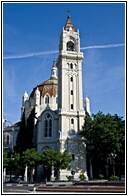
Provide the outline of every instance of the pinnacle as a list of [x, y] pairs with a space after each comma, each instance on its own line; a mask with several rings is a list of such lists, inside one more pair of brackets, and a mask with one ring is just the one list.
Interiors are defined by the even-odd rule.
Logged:
[[75, 30], [75, 29], [70, 19], [70, 15], [68, 15], [67, 20], [65, 26], [64, 30], [65, 29], [67, 31], [69, 31], [70, 27], [71, 27], [74, 32]]

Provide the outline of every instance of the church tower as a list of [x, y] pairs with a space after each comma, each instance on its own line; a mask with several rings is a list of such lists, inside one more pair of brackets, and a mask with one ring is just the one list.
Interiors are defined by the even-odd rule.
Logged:
[[[84, 173], [86, 176], [86, 160], [85, 141], [83, 141], [79, 133], [81, 132], [84, 122], [85, 112], [83, 108], [83, 104], [82, 81], [82, 62], [84, 57], [82, 52], [80, 52], [80, 41], [79, 32], [75, 30], [75, 29], [72, 23], [69, 14], [67, 20], [60, 37], [59, 49], [59, 53], [56, 65], [58, 69], [58, 103], [59, 117], [60, 147], [62, 153], [66, 148], [72, 157], [72, 168], [75, 172], [75, 177], [79, 176], [80, 173]], [[66, 174], [63, 170], [60, 175], [63, 176]], [[67, 176], [72, 174], [67, 171]]]

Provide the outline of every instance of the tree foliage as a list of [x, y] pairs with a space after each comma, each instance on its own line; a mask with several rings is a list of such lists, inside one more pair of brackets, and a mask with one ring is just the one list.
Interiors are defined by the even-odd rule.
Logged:
[[47, 170], [48, 168], [49, 175], [51, 175], [51, 169], [52, 167], [56, 169], [57, 173], [58, 178], [59, 177], [59, 173], [60, 169], [63, 169], [70, 168], [70, 163], [72, 160], [71, 156], [65, 151], [62, 153], [58, 151], [50, 150], [44, 151], [44, 153], [43, 154], [39, 153], [33, 148], [32, 149], [28, 149], [22, 153], [21, 158], [20, 156], [20, 161], [19, 165], [23, 167], [24, 169], [26, 165], [27, 165], [31, 171], [32, 174], [32, 169], [36, 167], [37, 165], [41, 165], [46, 166]]
[[17, 136], [16, 145], [14, 148], [14, 149], [17, 153], [21, 153], [26, 150], [26, 135], [25, 134], [26, 130], [25, 115], [25, 111], [24, 111], [22, 116], [20, 124], [20, 128]]
[[72, 160], [71, 156], [66, 152], [68, 151], [64, 151], [62, 154], [60, 151], [48, 150], [47, 151], [43, 151], [45, 152], [41, 155], [42, 163], [43, 164], [44, 164], [48, 166], [52, 166], [58, 169], [58, 170], [62, 169], [66, 169], [66, 168], [70, 167], [70, 163]]
[[120, 117], [116, 115], [113, 116], [109, 114], [106, 114], [106, 115], [101, 112], [98, 112], [98, 113], [94, 115], [93, 113], [92, 118], [88, 116], [86, 117], [85, 118], [85, 122], [83, 127], [83, 131], [81, 133], [86, 139], [87, 148], [91, 146], [91, 151], [93, 155], [96, 155], [102, 157], [106, 157], [110, 155], [108, 154], [116, 154], [116, 156], [120, 156], [120, 154], [124, 155], [125, 137], [125, 121]]
[[55, 167], [59, 170], [62, 169], [69, 169], [70, 167], [70, 162], [72, 161], [72, 157], [69, 155], [67, 151], [64, 151], [62, 154], [59, 150], [59, 152], [56, 151], [55, 153], [55, 157], [54, 166]]
[[34, 147], [33, 137], [34, 135], [34, 127], [35, 123], [34, 122], [36, 117], [35, 114], [36, 116], [35, 109], [36, 108], [33, 108], [27, 120], [26, 135], [26, 149], [30, 149]]
[[59, 174], [61, 169], [69, 169], [70, 167], [70, 163], [72, 160], [71, 156], [69, 155], [67, 151], [64, 151], [63, 153], [59, 151], [49, 150], [45, 151], [41, 156], [42, 157], [41, 160], [43, 165], [47, 166], [47, 167], [49, 171], [50, 177], [51, 175], [51, 169], [53, 166], [55, 170], [56, 168], [56, 179], [59, 179], [60, 174], [59, 176]]
[[32, 149], [27, 149], [27, 150], [23, 152], [20, 158], [20, 167], [21, 165], [22, 169], [25, 169], [26, 165], [28, 168], [28, 175], [29, 181], [31, 181], [32, 183], [33, 179], [33, 169], [37, 168], [36, 167], [40, 162], [41, 158], [41, 154], [37, 152], [34, 148], [30, 148]]
[[26, 165], [31, 167], [35, 167], [35, 165], [40, 163], [41, 159], [41, 154], [37, 152], [33, 147], [32, 149], [28, 149], [22, 153], [21, 160], [21, 161], [24, 166], [26, 166]]
[[27, 122], [25, 119], [25, 110], [23, 113], [22, 118], [20, 123], [20, 127], [17, 137], [16, 143], [16, 147], [14, 148], [16, 152], [22, 154], [26, 149], [30, 149], [34, 147], [33, 143], [34, 127], [34, 121], [36, 117], [35, 118], [36, 113], [35, 112], [35, 108], [33, 108], [28, 118], [27, 117]]
[[20, 154], [16, 154], [12, 156], [14, 157], [8, 158], [8, 154], [9, 153], [5, 152], [3, 154], [3, 166], [10, 170], [10, 169], [14, 169], [19, 165], [20, 161]]

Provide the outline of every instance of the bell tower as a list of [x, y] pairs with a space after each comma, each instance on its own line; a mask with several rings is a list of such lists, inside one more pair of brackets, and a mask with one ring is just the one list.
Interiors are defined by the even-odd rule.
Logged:
[[69, 16], [68, 16], [65, 27], [62, 32], [60, 39], [59, 50], [59, 55], [57, 63], [58, 69], [59, 89], [57, 90], [64, 92], [58, 95], [58, 105], [59, 109], [65, 109], [68, 111], [77, 111], [83, 109], [82, 90], [82, 61], [84, 57], [82, 52], [80, 52], [80, 43], [79, 32], [77, 32], [74, 28]]
[[[79, 133], [82, 129], [84, 122], [85, 112], [83, 108], [83, 104], [82, 81], [82, 62], [84, 58], [83, 54], [80, 50], [80, 42], [79, 31], [76, 31], [72, 23], [69, 15], [68, 15], [65, 26], [62, 31], [60, 38], [59, 49], [59, 53], [58, 58], [56, 62], [56, 66], [58, 67], [58, 104], [59, 116], [60, 148], [61, 151], [67, 150], [71, 154], [73, 158], [72, 165], [72, 170], [76, 171], [76, 177], [81, 172], [86, 174], [86, 160], [85, 143], [82, 139]], [[70, 173], [66, 175], [71, 175]]]

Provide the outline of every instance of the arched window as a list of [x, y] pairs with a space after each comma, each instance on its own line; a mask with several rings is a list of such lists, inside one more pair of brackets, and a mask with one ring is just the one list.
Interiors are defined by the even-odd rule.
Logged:
[[73, 104], [71, 104], [71, 109], [73, 109]]
[[49, 96], [47, 94], [45, 97], [45, 104], [48, 104], [49, 102]]
[[75, 64], [75, 69], [77, 69], [77, 64]]
[[48, 112], [45, 116], [44, 121], [44, 127], [45, 125], [44, 130], [44, 137], [52, 137], [52, 117]]
[[46, 146], [44, 147], [42, 152], [44, 152], [48, 150], [50, 150], [49, 146]]
[[72, 70], [73, 68], [73, 64], [71, 62], [70, 67]]
[[48, 133], [48, 121], [49, 120], [45, 119], [45, 131], [44, 136], [47, 137]]
[[52, 135], [52, 119], [50, 119], [49, 122], [49, 137], [53, 136]]
[[74, 43], [72, 41], [68, 41], [70, 42], [67, 42], [67, 51], [74, 51]]
[[73, 76], [71, 76], [70, 81], [73, 82]]
[[75, 158], [75, 155], [73, 153], [72, 155], [72, 159], [74, 162]]
[[72, 117], [71, 122], [71, 124], [74, 124], [74, 119]]
[[73, 95], [73, 90], [71, 90], [71, 95]]

